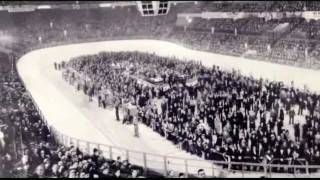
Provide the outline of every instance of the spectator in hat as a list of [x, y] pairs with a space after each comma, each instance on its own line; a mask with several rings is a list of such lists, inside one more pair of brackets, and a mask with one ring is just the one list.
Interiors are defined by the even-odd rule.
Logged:
[[199, 169], [197, 175], [198, 173], [198, 178], [206, 178], [206, 175], [204, 169]]

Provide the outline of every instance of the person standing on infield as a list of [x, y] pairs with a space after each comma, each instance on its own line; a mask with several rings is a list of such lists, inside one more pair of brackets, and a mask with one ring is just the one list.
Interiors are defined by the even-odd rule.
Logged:
[[135, 116], [133, 119], [134, 131], [134, 135], [135, 137], [139, 137], [139, 133], [138, 120]]
[[120, 121], [119, 114], [119, 109], [120, 103], [118, 99], [117, 99], [115, 103], [115, 107], [116, 119], [118, 121]]

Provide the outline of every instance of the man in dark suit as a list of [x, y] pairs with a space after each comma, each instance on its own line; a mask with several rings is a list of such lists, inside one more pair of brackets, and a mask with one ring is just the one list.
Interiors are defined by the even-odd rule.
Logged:
[[282, 107], [280, 110], [279, 120], [280, 119], [282, 122], [284, 119], [284, 111]]
[[295, 112], [293, 108], [291, 108], [289, 112], [289, 125], [291, 124], [295, 124], [294, 123]]
[[56, 71], [57, 69], [57, 64], [58, 63], [54, 62], [54, 67]]
[[120, 121], [119, 114], [119, 108], [120, 104], [118, 100], [116, 100], [115, 106], [116, 120], [119, 121]]
[[295, 141], [299, 142], [300, 140], [300, 124], [298, 123], [296, 124], [294, 124], [294, 131]]

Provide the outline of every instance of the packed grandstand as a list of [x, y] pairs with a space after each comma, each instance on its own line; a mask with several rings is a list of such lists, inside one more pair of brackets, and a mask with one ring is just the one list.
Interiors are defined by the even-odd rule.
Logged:
[[[133, 164], [122, 157], [105, 158], [99, 149], [95, 149], [91, 152], [83, 152], [74, 145], [68, 146], [59, 144], [49, 127], [37, 109], [16, 70], [15, 63], [22, 55], [34, 49], [55, 45], [81, 42], [132, 39], [153, 39], [169, 41], [197, 50], [270, 62], [318, 70], [320, 66], [320, 35], [319, 30], [320, 20], [295, 16], [276, 18], [266, 18], [251, 16], [240, 18], [210, 18], [194, 17], [190, 15], [205, 12], [249, 12], [278, 12], [276, 13], [319, 11], [320, 3], [315, 1], [239, 2], [200, 2], [172, 3], [167, 15], [142, 17], [136, 6], [118, 6], [116, 1], [110, 8], [62, 9], [40, 9], [30, 12], [16, 12], [0, 11], [0, 95], [0, 154], [0, 177], [81, 177], [163, 177], [164, 175], [152, 170]], [[236, 71], [228, 72], [215, 67], [207, 68], [194, 59], [181, 62], [176, 57], [166, 58], [152, 54], [136, 52], [102, 52], [98, 54], [75, 57], [67, 62], [53, 66], [62, 74], [64, 79], [87, 95], [98, 99], [97, 105], [102, 108], [109, 106], [116, 109], [130, 103], [138, 108], [135, 113], [129, 111], [121, 121], [125, 123], [141, 122], [176, 145], [182, 150], [208, 160], [225, 161], [222, 167], [229, 170], [266, 171], [263, 167], [249, 165], [253, 163], [287, 165], [271, 168], [270, 172], [293, 174], [297, 171], [304, 173], [316, 173], [318, 168], [295, 168], [291, 165], [320, 165], [320, 106], [319, 95], [304, 89], [284, 86], [282, 82], [271, 82], [253, 77], [245, 76]], [[37, 4], [41, 2], [17, 2], [1, 1], [0, 8], [20, 4]], [[174, 177], [191, 177], [184, 172], [178, 172]], [[201, 177], [206, 176], [200, 167], [196, 176]], [[285, 117], [289, 117], [289, 127], [283, 125]], [[302, 124], [296, 123], [302, 118], [307, 122]], [[289, 129], [295, 136], [289, 137]], [[76, 4], [91, 4], [80, 1]], [[169, 171], [164, 176], [173, 176]], [[64, 2], [52, 2], [52, 4], [61, 4]], [[157, 102], [161, 108], [157, 110]]]

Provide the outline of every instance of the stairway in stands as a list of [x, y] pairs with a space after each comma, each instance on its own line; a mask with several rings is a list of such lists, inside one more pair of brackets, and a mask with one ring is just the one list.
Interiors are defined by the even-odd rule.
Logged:
[[292, 25], [285, 31], [281, 33], [276, 35], [276, 36], [271, 42], [271, 47], [273, 47], [280, 39], [284, 39], [296, 28], [303, 22], [303, 21], [302, 17], [298, 22]]

